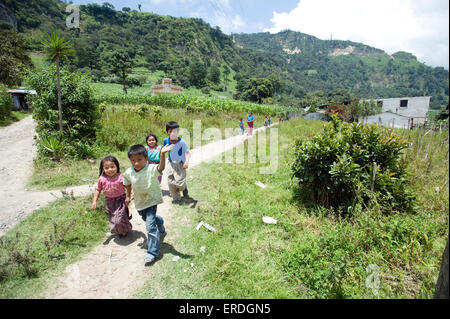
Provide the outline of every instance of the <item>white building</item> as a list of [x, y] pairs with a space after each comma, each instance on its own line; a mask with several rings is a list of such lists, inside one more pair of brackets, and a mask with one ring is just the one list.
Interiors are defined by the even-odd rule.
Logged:
[[429, 109], [430, 100], [431, 96], [425, 96], [423, 97], [406, 97], [402, 98], [374, 99], [382, 108], [382, 112], [383, 113], [361, 119], [360, 122], [374, 123], [376, 122], [383, 126], [405, 128], [409, 128], [426, 123]]

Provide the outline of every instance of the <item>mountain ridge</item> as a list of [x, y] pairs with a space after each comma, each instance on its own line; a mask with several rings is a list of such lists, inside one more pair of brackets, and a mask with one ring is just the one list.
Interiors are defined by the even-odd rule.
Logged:
[[[194, 84], [190, 76], [193, 65], [204, 67], [208, 73], [215, 65], [223, 71], [220, 78], [222, 89], [229, 85], [228, 75], [234, 76], [233, 81], [246, 81], [253, 77], [279, 77], [283, 83], [275, 98], [286, 104], [298, 104], [311, 91], [324, 96], [333, 91], [343, 89], [363, 97], [432, 96], [431, 107], [437, 109], [448, 103], [448, 71], [441, 67], [432, 68], [421, 63], [411, 53], [399, 51], [390, 56], [382, 50], [357, 42], [338, 40], [322, 40], [304, 33], [288, 30], [273, 34], [266, 32], [247, 34], [243, 33], [227, 35], [220, 30], [197, 18], [180, 18], [136, 11], [117, 11], [109, 3], [80, 5], [81, 28], [69, 30], [65, 26], [65, 3], [57, 0], [0, 0], [15, 16], [18, 31], [25, 37], [28, 51], [42, 51], [41, 41], [46, 34], [57, 28], [73, 42], [76, 53], [70, 64], [77, 69], [87, 70], [101, 79], [108, 75], [107, 57], [113, 50], [124, 49], [139, 67], [145, 67], [153, 71], [162, 70], [179, 84], [186, 87]], [[209, 85], [204, 82], [195, 85]]]

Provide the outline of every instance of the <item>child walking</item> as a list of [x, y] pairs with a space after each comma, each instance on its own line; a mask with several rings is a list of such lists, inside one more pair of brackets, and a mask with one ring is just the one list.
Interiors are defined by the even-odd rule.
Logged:
[[271, 117], [272, 116], [269, 116], [268, 121], [268, 126], [272, 125], [271, 124], [271, 120], [272, 122]]
[[173, 147], [168, 156], [168, 169], [167, 173], [169, 190], [174, 204], [179, 204], [181, 200], [180, 191], [182, 191], [184, 197], [188, 197], [188, 191], [186, 181], [186, 170], [189, 166], [190, 157], [191, 155], [185, 142], [182, 138], [178, 137], [179, 125], [177, 122], [171, 121], [166, 124], [166, 131], [170, 137], [164, 138], [163, 146], [169, 145]]
[[126, 197], [125, 202], [128, 207], [132, 190], [134, 193], [135, 208], [146, 224], [148, 246], [146, 255], [144, 259], [145, 264], [149, 264], [153, 262], [158, 255], [161, 241], [163, 240], [167, 233], [164, 226], [164, 219], [160, 216], [156, 215], [157, 209], [157, 205], [163, 203], [161, 189], [157, 179], [162, 173], [165, 167], [165, 153], [172, 149], [174, 146], [165, 146], [160, 151], [160, 164], [148, 164], [148, 156], [145, 147], [141, 145], [134, 145], [129, 148], [128, 155], [132, 165], [123, 175], [123, 184], [126, 188]]
[[248, 133], [248, 135], [252, 135], [254, 123], [255, 118], [252, 114], [252, 112], [249, 112], [249, 115], [247, 117]]
[[[154, 133], [149, 133], [146, 138], [146, 143], [147, 145], [145, 147], [147, 152], [148, 158], [148, 163], [151, 164], [159, 164], [160, 162], [159, 154], [162, 147], [157, 145], [158, 141], [157, 137]], [[161, 184], [161, 182], [162, 176], [157, 176], [157, 178], [160, 184]]]
[[129, 220], [131, 217], [126, 203], [125, 202], [126, 197], [125, 192], [125, 188], [123, 184], [123, 176], [120, 172], [120, 168], [118, 160], [112, 156], [105, 156], [100, 163], [100, 174], [91, 207], [92, 211], [96, 209], [98, 197], [103, 190], [106, 198], [106, 207], [109, 220], [110, 230], [112, 234], [117, 234], [121, 237], [126, 236], [128, 232], [133, 228]]
[[239, 125], [241, 135], [244, 135], [244, 125], [243, 120], [244, 119], [240, 118]]
[[268, 120], [267, 116], [265, 116], [264, 125], [266, 128], [268, 125]]

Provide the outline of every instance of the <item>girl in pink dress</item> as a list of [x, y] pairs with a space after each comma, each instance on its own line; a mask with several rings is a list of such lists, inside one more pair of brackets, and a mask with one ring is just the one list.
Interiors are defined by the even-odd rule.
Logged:
[[110, 230], [112, 234], [117, 234], [121, 237], [126, 236], [128, 232], [133, 228], [129, 220], [131, 219], [127, 205], [125, 203], [125, 187], [123, 184], [123, 176], [120, 172], [120, 168], [118, 160], [112, 156], [106, 156], [101, 160], [100, 167], [100, 176], [98, 180], [97, 188], [94, 194], [91, 210], [96, 210], [97, 200], [102, 190], [104, 192], [106, 199], [106, 207], [109, 220]]

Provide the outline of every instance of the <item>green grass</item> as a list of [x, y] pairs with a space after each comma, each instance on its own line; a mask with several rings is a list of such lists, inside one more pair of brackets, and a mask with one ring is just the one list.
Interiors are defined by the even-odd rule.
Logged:
[[30, 57], [34, 65], [37, 70], [41, 70], [47, 66], [48, 66], [48, 62], [47, 62], [44, 54], [36, 53], [32, 53], [31, 52]]
[[4, 120], [1, 120], [0, 123], [0, 127], [5, 127], [21, 120], [25, 118], [30, 115], [32, 111], [30, 110], [25, 110], [21, 111], [11, 111], [11, 113], [9, 117]]
[[[159, 145], [163, 144], [163, 139], [168, 136], [165, 132], [165, 126], [167, 122], [175, 120], [179, 123], [181, 128], [187, 129], [190, 134], [190, 149], [193, 145], [193, 120], [201, 120], [202, 133], [206, 128], [219, 128], [224, 138], [226, 128], [237, 128], [240, 116], [244, 118], [244, 114], [223, 114], [219, 113], [213, 116], [203, 113], [190, 113], [183, 109], [161, 110], [161, 115], [157, 118], [150, 112], [141, 114], [135, 106], [129, 105], [106, 105], [101, 121], [102, 128], [98, 134], [94, 157], [87, 160], [78, 160], [64, 159], [59, 163], [43, 157], [35, 158], [33, 172], [27, 184], [27, 188], [42, 190], [60, 189], [64, 187], [75, 186], [92, 183], [98, 179], [100, 159], [107, 155], [112, 155], [118, 158], [122, 171], [131, 166], [127, 154], [128, 148], [135, 144], [144, 144], [146, 135], [151, 131], [159, 137]], [[262, 126], [264, 118], [256, 116], [255, 127]], [[205, 136], [202, 141], [202, 145], [212, 142], [212, 137]]]
[[108, 219], [104, 212], [105, 211], [104, 202], [100, 200], [98, 209], [93, 212], [89, 209], [92, 197], [70, 198], [60, 199], [43, 208], [35, 211], [0, 238], [0, 298], [39, 298], [39, 296], [52, 281], [55, 277], [63, 273], [66, 266], [76, 261], [79, 256], [87, 252], [94, 246], [100, 243], [107, 233], [108, 229]]
[[[274, 175], [259, 175], [259, 168], [268, 164], [202, 164], [188, 171], [188, 183], [191, 196], [198, 201], [195, 208], [189, 202], [178, 208], [170, 222], [174, 227], [170, 229], [170, 240], [160, 246], [164, 259], [153, 264], [148, 284], [134, 295], [139, 298], [416, 298], [432, 298], [449, 227], [448, 153], [448, 131], [429, 133], [423, 137], [418, 151], [421, 131], [397, 131], [412, 143], [405, 156], [418, 198], [418, 208], [414, 214], [382, 215], [376, 207], [359, 208], [351, 218], [337, 218], [331, 210], [298, 201], [294, 194], [295, 183], [290, 180], [291, 174], [292, 146], [297, 137], [309, 138], [322, 128], [323, 122], [294, 119], [279, 126], [279, 167]], [[0, 249], [0, 263], [4, 263], [14, 250], [24, 253], [29, 244], [29, 256], [36, 260], [1, 267], [0, 298], [29, 298], [38, 296], [56, 275], [63, 273], [64, 268], [101, 241], [107, 232], [108, 225], [103, 206], [93, 213], [89, 209], [91, 197], [74, 199], [65, 198], [35, 212], [13, 228], [2, 239], [10, 239], [9, 245], [2, 245]], [[368, 274], [365, 268], [371, 264], [378, 265], [380, 281], [379, 296], [365, 285]], [[216, 228], [218, 232], [211, 232], [204, 228], [197, 231], [195, 227], [201, 220]], [[47, 251], [45, 243], [53, 236], [63, 239]], [[262, 216], [270, 216], [278, 220], [276, 226], [262, 223]], [[255, 180], [267, 185], [266, 190], [255, 186]], [[175, 254], [182, 257], [176, 262], [170, 261]], [[74, 228], [65, 231], [74, 220]], [[199, 252], [202, 246], [206, 247], [205, 253]], [[127, 154], [118, 152], [122, 159]], [[56, 233], [53, 223], [57, 224]]]
[[[406, 157], [418, 199], [416, 213], [410, 214], [382, 215], [376, 205], [358, 208], [351, 218], [338, 218], [331, 210], [300, 201], [294, 195], [295, 183], [290, 181], [293, 139], [302, 136], [308, 138], [320, 128], [320, 123], [297, 119], [279, 126], [280, 144], [280, 161], [278, 171], [272, 175], [260, 175], [258, 169], [263, 164], [204, 164], [187, 173], [192, 177], [188, 182], [191, 196], [200, 201], [196, 208], [182, 207], [177, 211], [177, 236], [173, 244], [177, 250], [190, 257], [165, 265], [161, 275], [135, 295], [142, 298], [160, 297], [165, 298], [432, 298], [448, 231], [448, 197], [448, 144], [438, 148], [448, 133], [430, 138], [429, 133], [423, 140], [423, 145], [427, 145], [426, 138], [432, 139], [434, 154], [429, 165], [424, 152], [416, 159], [416, 149], [410, 149]], [[371, 264], [378, 265], [380, 284], [378, 296], [365, 285], [369, 274], [365, 269]], [[205, 229], [194, 230], [200, 219], [218, 229], [216, 234]], [[262, 223], [262, 216], [271, 216], [279, 221], [275, 226]], [[256, 180], [268, 185], [266, 190], [255, 185]], [[413, 141], [420, 132], [414, 131], [409, 138]], [[199, 252], [200, 246], [206, 246], [205, 254]], [[436, 193], [435, 186], [441, 187]]]

